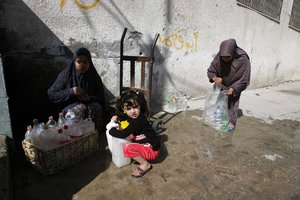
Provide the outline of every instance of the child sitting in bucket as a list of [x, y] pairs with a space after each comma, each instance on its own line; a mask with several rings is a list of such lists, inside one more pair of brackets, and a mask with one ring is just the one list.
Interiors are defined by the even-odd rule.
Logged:
[[[159, 154], [161, 144], [156, 132], [155, 132], [150, 123], [146, 117], [146, 113], [148, 112], [148, 108], [146, 100], [142, 92], [133, 90], [127, 90], [121, 94], [116, 103], [117, 115], [113, 116], [110, 123], [106, 126], [109, 130], [109, 134], [114, 137], [121, 138], [126, 138], [130, 135], [131, 142], [123, 145], [122, 147], [124, 156], [129, 157], [136, 161], [140, 165], [130, 174], [134, 177], [141, 177], [148, 173], [152, 168], [152, 166], [149, 161], [157, 158]], [[127, 121], [127, 126], [122, 128], [118, 125], [117, 121]]]

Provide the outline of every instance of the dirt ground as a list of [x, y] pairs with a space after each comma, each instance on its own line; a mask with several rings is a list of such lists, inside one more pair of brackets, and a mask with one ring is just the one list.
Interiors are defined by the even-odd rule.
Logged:
[[153, 169], [144, 177], [138, 179], [130, 176], [130, 172], [137, 166], [133, 164], [119, 168], [113, 164], [109, 151], [102, 148], [92, 156], [54, 175], [48, 176], [42, 174], [28, 164], [22, 156], [13, 158], [12, 166], [14, 199], [19, 200], [29, 199], [58, 200], [87, 200], [123, 199], [128, 200], [138, 199], [177, 200], [204, 200], [208, 199], [221, 200], [233, 199], [294, 200], [300, 199], [300, 122], [291, 120], [277, 120], [270, 124], [253, 117], [245, 116], [239, 117], [238, 126], [234, 132], [222, 135], [201, 123], [201, 110], [192, 110], [177, 114], [165, 124], [166, 130], [159, 135], [163, 145], [160, 158], [153, 165]]

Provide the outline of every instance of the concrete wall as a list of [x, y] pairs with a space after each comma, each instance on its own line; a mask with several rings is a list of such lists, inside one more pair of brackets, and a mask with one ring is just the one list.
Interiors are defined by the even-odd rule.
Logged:
[[221, 41], [230, 38], [235, 38], [239, 46], [246, 50], [251, 58], [252, 68], [251, 88], [255, 88], [286, 81], [300, 79], [300, 65], [295, 56], [300, 50], [300, 33], [288, 28], [292, 0], [284, 0], [279, 23], [244, 7], [239, 6], [234, 0], [223, 1], [219, 0], [204, 1], [198, 0], [181, 1], [177, 0], [153, 0], [149, 1], [135, 0], [16, 0], [1, 0], [0, 5], [0, 15], [1, 51], [6, 58], [13, 62], [7, 62], [7, 67], [16, 69], [12, 73], [18, 73], [25, 66], [39, 65], [47, 82], [41, 89], [46, 90], [60, 69], [67, 65], [74, 49], [81, 46], [85, 46], [91, 50], [94, 63], [107, 88], [107, 93], [112, 96], [118, 95], [119, 87], [119, 62], [120, 40], [124, 27], [129, 28], [125, 40], [125, 54], [132, 55], [148, 55], [150, 46], [156, 33], [160, 34], [155, 51], [155, 60], [153, 80], [153, 99], [156, 104], [165, 103], [167, 94], [176, 90], [186, 91], [193, 97], [204, 97], [211, 85], [207, 82], [206, 71], [213, 57], [217, 53]]
[[[205, 94], [209, 84], [206, 77], [206, 70], [218, 48], [221, 41], [230, 38], [236, 38], [238, 45], [246, 50], [251, 57], [252, 69], [252, 78], [251, 87], [259, 87], [284, 81], [293, 80], [299, 80], [300, 75], [299, 64], [296, 60], [296, 54], [300, 49], [300, 33], [288, 28], [289, 15], [291, 8], [292, 0], [284, 0], [279, 24], [253, 11], [237, 5], [236, 1], [220, 1], [216, 0], [206, 1], [195, 0], [191, 1], [163, 1], [159, 0], [145, 1], [136, 0], [128, 1], [116, 0], [112, 1], [104, 0], [48, 0], [38, 1], [34, 0], [14, 1], [3, 0], [1, 4], [5, 12], [1, 15], [5, 19], [0, 26], [7, 32], [14, 33], [10, 36], [14, 41], [14, 50], [33, 52], [44, 50], [47, 54], [60, 55], [65, 48], [72, 50], [77, 47], [83, 45], [89, 48], [93, 54], [93, 59], [99, 72], [108, 88], [113, 94], [117, 94], [118, 84], [119, 43], [124, 26], [128, 28], [132, 35], [124, 49], [133, 54], [148, 54], [147, 49], [151, 43], [155, 33], [161, 33], [155, 54], [157, 58], [155, 65], [155, 92], [163, 96], [175, 87], [180, 90], [187, 89], [194, 96]], [[39, 20], [39, 25], [32, 23]], [[13, 12], [14, 17], [10, 17]], [[51, 39], [56, 36], [56, 40]]]

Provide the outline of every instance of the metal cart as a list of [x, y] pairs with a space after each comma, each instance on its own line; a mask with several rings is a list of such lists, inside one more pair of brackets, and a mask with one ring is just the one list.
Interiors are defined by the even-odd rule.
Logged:
[[[146, 97], [150, 113], [149, 114], [148, 118], [152, 125], [155, 131], [159, 132], [163, 129], [164, 124], [163, 120], [159, 118], [155, 119], [151, 118], [150, 114], [151, 112], [151, 99], [152, 85], [152, 81], [153, 65], [155, 60], [154, 57], [154, 52], [155, 46], [159, 36], [159, 34], [157, 33], [152, 43], [149, 56], [132, 56], [124, 55], [124, 41], [127, 30], [125, 27], [121, 38], [120, 47], [120, 96], [123, 91], [130, 89], [138, 90], [142, 92]], [[126, 87], [123, 84], [124, 64], [124, 62], [130, 62], [130, 85]], [[140, 66], [140, 84], [139, 87], [136, 83], [136, 68]], [[146, 73], [146, 69], [148, 70]], [[147, 78], [146, 76], [147, 73]]]

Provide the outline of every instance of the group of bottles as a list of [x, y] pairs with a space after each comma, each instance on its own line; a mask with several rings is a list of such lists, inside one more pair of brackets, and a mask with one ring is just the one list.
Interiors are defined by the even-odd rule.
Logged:
[[176, 91], [178, 92], [174, 92], [168, 95], [167, 100], [168, 98], [168, 107], [173, 110], [176, 111], [184, 111], [188, 109], [188, 101], [189, 97], [187, 92], [182, 92]]
[[216, 109], [214, 113], [214, 124], [215, 126], [213, 127], [217, 130], [222, 131], [227, 131], [228, 117], [228, 113], [223, 110], [219, 104], [218, 106], [217, 104]]
[[45, 123], [41, 123], [36, 119], [33, 120], [33, 126], [29, 125], [25, 134], [25, 139], [29, 140], [34, 146], [43, 150], [47, 151], [55, 148], [62, 144], [70, 141], [72, 137], [79, 137], [88, 132], [95, 130], [95, 126], [93, 122], [89, 119], [90, 120], [78, 120], [74, 117], [64, 118], [63, 113], [59, 113], [59, 117], [57, 123], [53, 118], [53, 116], [49, 116], [48, 120], [45, 125]]

